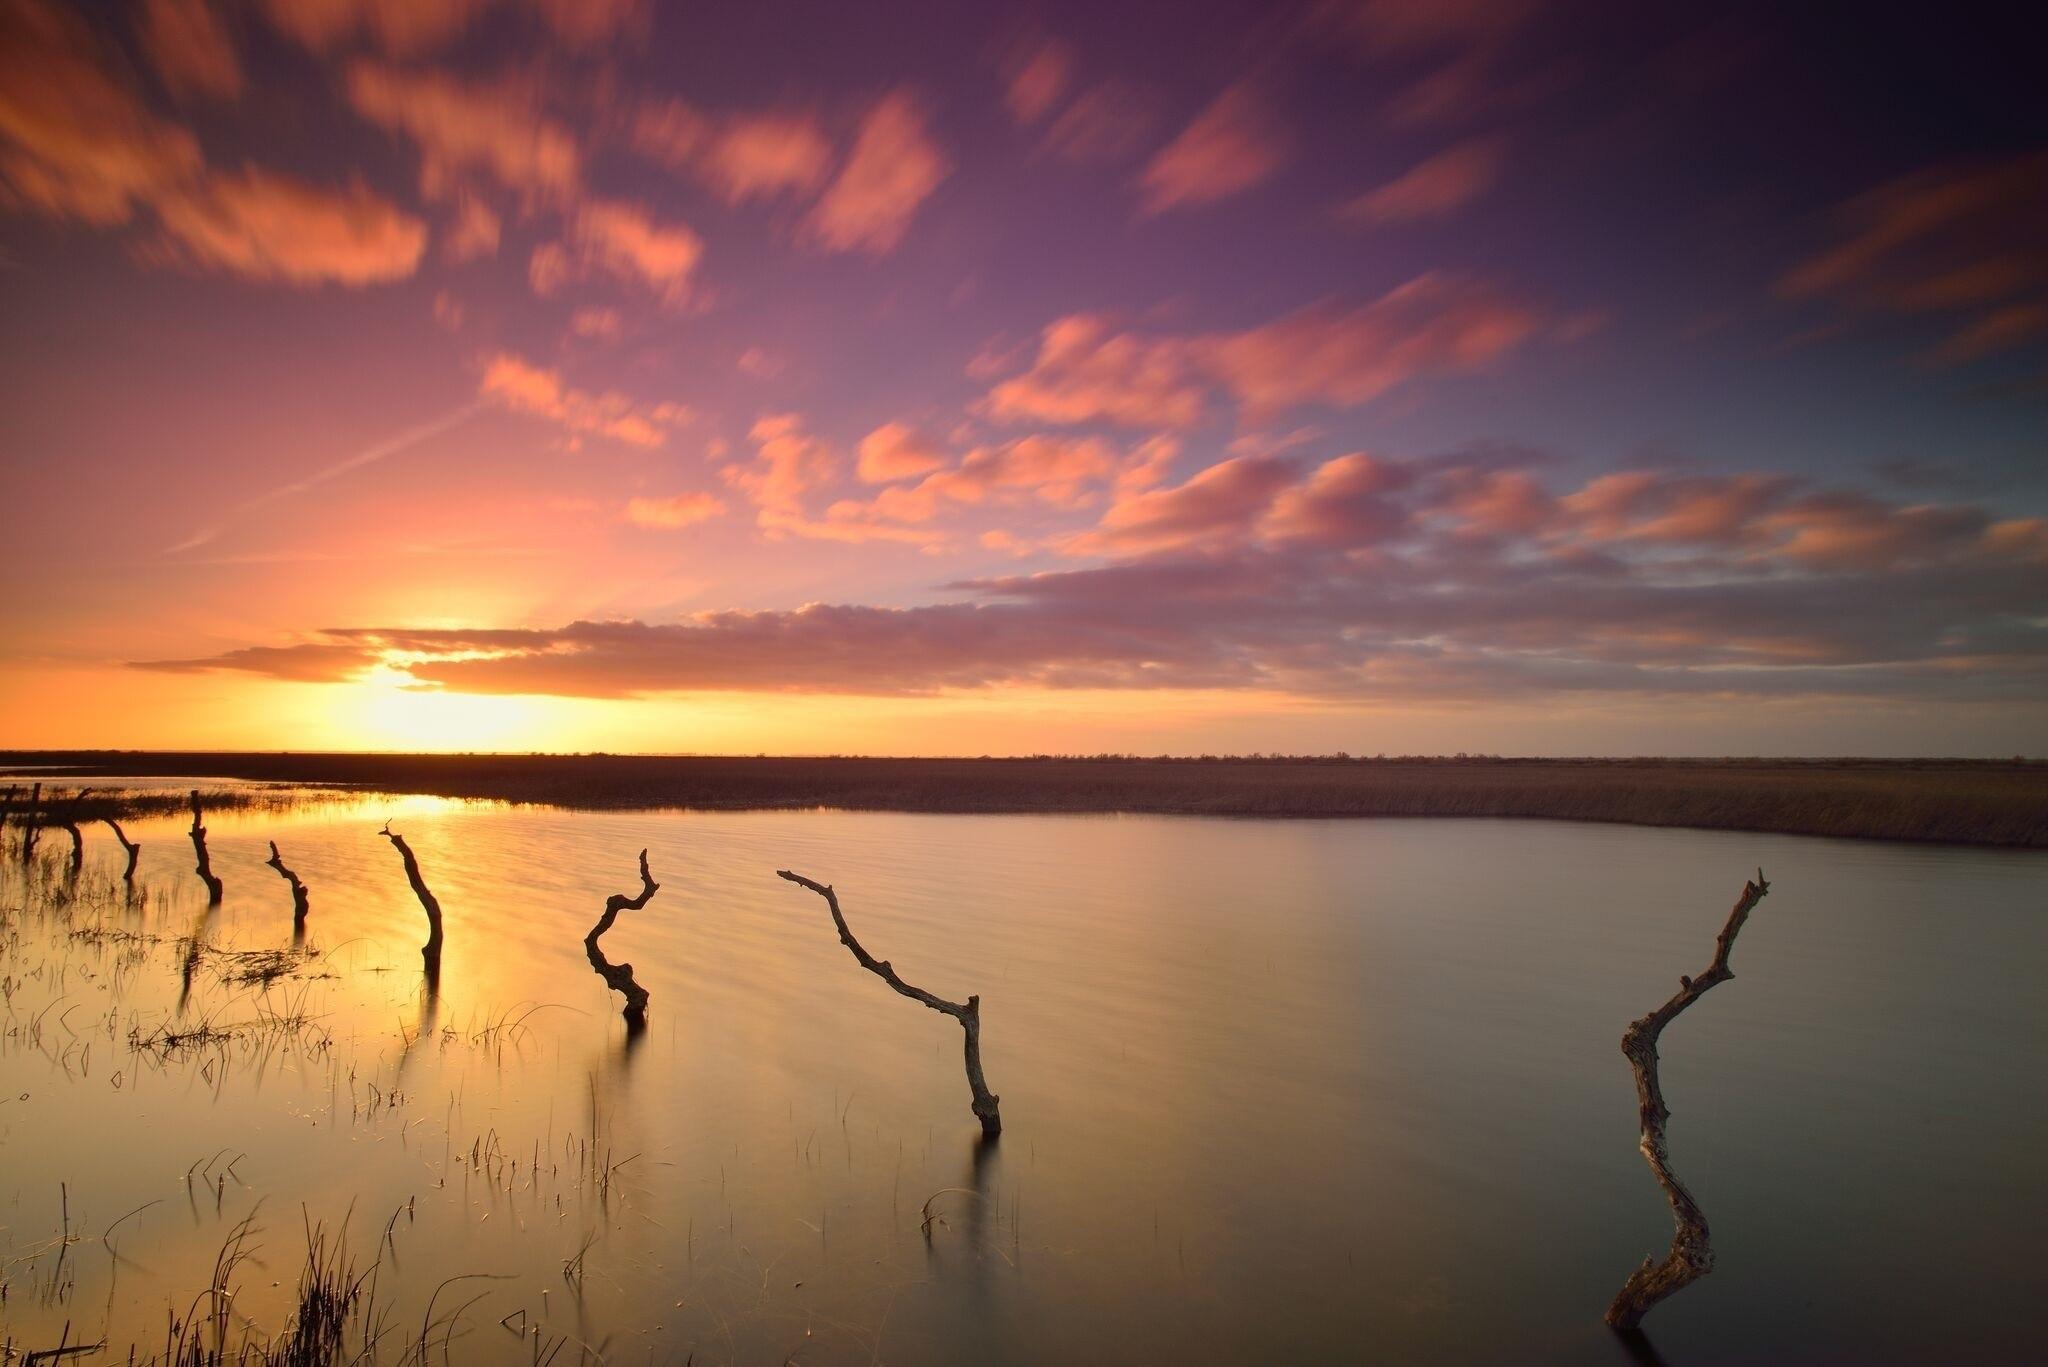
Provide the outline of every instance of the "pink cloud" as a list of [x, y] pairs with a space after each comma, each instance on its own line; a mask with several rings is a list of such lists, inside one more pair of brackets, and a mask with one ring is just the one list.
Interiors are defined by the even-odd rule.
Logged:
[[166, 90], [175, 96], [198, 96], [232, 101], [242, 93], [244, 78], [234, 41], [209, 0], [145, 0], [138, 20], [141, 43]]
[[1155, 214], [1174, 208], [1205, 205], [1242, 192], [1268, 179], [1287, 158], [1290, 141], [1260, 94], [1246, 84], [1226, 90], [1148, 163], [1138, 178], [1144, 213]]
[[859, 442], [857, 474], [864, 483], [883, 484], [929, 473], [942, 467], [947, 459], [943, 452], [926, 437], [904, 424], [892, 422], [872, 430]]
[[1433, 0], [1425, 5], [1406, 0], [1327, 0], [1323, 7], [1324, 19], [1376, 52], [1402, 54], [1487, 45], [1509, 36], [1528, 22], [1543, 0]]
[[487, 357], [478, 393], [510, 409], [551, 419], [567, 429], [574, 439], [586, 434], [599, 435], [631, 445], [650, 448], [665, 444], [667, 429], [688, 419], [689, 413], [682, 406], [668, 402], [645, 407], [614, 391], [594, 393], [567, 385], [558, 371], [532, 364], [508, 352]]
[[634, 497], [629, 500], [624, 511], [625, 520], [638, 526], [660, 529], [676, 529], [696, 524], [721, 515], [726, 511], [726, 504], [714, 495], [702, 491], [663, 497]]
[[1239, 400], [1253, 422], [1307, 401], [1352, 408], [1421, 375], [1478, 371], [1527, 340], [1541, 321], [1534, 309], [1482, 283], [1461, 277], [1433, 274], [1419, 277], [1364, 306], [1345, 310], [1332, 304], [1316, 305], [1248, 332], [1209, 339], [1204, 346], [1205, 364]]
[[1214, 547], [1247, 538], [1297, 473], [1293, 464], [1270, 456], [1232, 457], [1207, 468], [1181, 485], [1138, 493], [1114, 503], [1094, 530], [1070, 539], [1063, 548], [1074, 554], [1098, 554], [1106, 552], [1151, 552], [1195, 546]]
[[1072, 165], [1093, 165], [1120, 161], [1136, 155], [1151, 139], [1159, 117], [1154, 101], [1138, 89], [1122, 81], [1110, 80], [1098, 83], [1074, 98], [1047, 127], [1037, 147], [1040, 153]]
[[1366, 453], [1355, 453], [1328, 460], [1314, 470], [1306, 480], [1281, 491], [1260, 523], [1261, 535], [1276, 542], [1302, 542], [1336, 548], [1355, 548], [1378, 542], [1406, 528], [1408, 512], [1387, 496], [1408, 486], [1410, 475], [1404, 467], [1376, 459]]
[[1192, 427], [1203, 418], [1210, 395], [1220, 390], [1237, 401], [1244, 421], [1258, 423], [1305, 403], [1354, 408], [1419, 377], [1479, 371], [1522, 344], [1543, 321], [1537, 309], [1477, 280], [1434, 273], [1419, 277], [1367, 304], [1347, 308], [1329, 300], [1244, 332], [1156, 337], [1113, 331], [1107, 318], [1074, 314], [1047, 326], [1029, 370], [995, 385], [984, 399], [983, 410], [996, 419], [1075, 423], [1095, 421], [1173, 429]]
[[2048, 328], [2048, 259], [2038, 245], [2048, 237], [2048, 153], [2034, 152], [1997, 161], [1933, 167], [1882, 185], [1851, 200], [1837, 211], [1840, 239], [1792, 267], [1778, 281], [1779, 292], [1789, 298], [1831, 300], [1854, 311], [1917, 314], [1971, 315], [1936, 353], [1936, 359], [1956, 364], [2023, 345]]
[[1037, 354], [1027, 372], [994, 385], [985, 399], [986, 412], [997, 419], [1077, 423], [1101, 420], [1126, 426], [1183, 428], [1195, 425], [1203, 415], [1207, 390], [1192, 365], [1191, 350], [1184, 342], [1114, 332], [1108, 318], [1082, 314], [1064, 317], [1045, 327]]
[[877, 102], [863, 118], [847, 160], [804, 222], [806, 239], [828, 251], [864, 251], [878, 255], [889, 253], [902, 239], [920, 206], [949, 174], [950, 164], [928, 133], [921, 108], [907, 92], [898, 89]]
[[1339, 211], [1339, 217], [1354, 223], [1376, 226], [1446, 218], [1483, 197], [1497, 181], [1503, 161], [1503, 144], [1497, 139], [1480, 138], [1462, 142], [1423, 161], [1395, 179], [1346, 203]]
[[1074, 65], [1070, 48], [1056, 40], [1044, 39], [1014, 53], [1006, 63], [1004, 98], [1012, 117], [1020, 124], [1036, 123], [1047, 115], [1065, 92], [1071, 79]]

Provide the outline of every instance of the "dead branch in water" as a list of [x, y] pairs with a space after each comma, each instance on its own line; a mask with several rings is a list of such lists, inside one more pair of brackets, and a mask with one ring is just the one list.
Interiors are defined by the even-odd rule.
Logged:
[[124, 882], [133, 883], [140, 847], [139, 842], [130, 841], [118, 821], [110, 817], [105, 817], [101, 820], [108, 826], [126, 853], [126, 865], [123, 875]]
[[67, 806], [60, 810], [53, 807], [50, 825], [66, 833], [71, 840], [71, 853], [69, 863], [69, 872], [74, 878], [81, 871], [84, 854], [83, 837], [77, 821], [78, 807], [91, 790], [83, 788], [72, 798]]
[[206, 829], [203, 824], [199, 790], [195, 789], [190, 792], [190, 808], [194, 817], [190, 833], [196, 856], [196, 873], [209, 890], [209, 904], [218, 904], [223, 898], [223, 882], [212, 872], [206, 840]]
[[302, 929], [309, 911], [309, 897], [307, 887], [295, 872], [283, 864], [276, 841], [269, 841], [270, 857], [265, 864], [275, 869], [290, 886], [294, 904], [294, 929]]
[[422, 949], [423, 958], [430, 974], [438, 971], [443, 942], [442, 918], [440, 904], [424, 881], [416, 858], [403, 837], [393, 832], [388, 821], [380, 833], [391, 841], [401, 856], [408, 882], [422, 906], [429, 924], [429, 937]]
[[1607, 1325], [1625, 1333], [1637, 1332], [1644, 1316], [1664, 1299], [1711, 1271], [1714, 1262], [1707, 1223], [1695, 1199], [1670, 1169], [1664, 1128], [1669, 1116], [1661, 1090], [1657, 1044], [1664, 1027], [1714, 985], [1734, 977], [1728, 961], [1736, 937], [1750, 913], [1770, 889], [1760, 869], [1754, 882], [1748, 882], [1716, 941], [1716, 951], [1709, 969], [1697, 978], [1680, 975], [1680, 990], [1660, 1007], [1629, 1024], [1621, 1046], [1635, 1073], [1641, 1130], [1640, 1149], [1672, 1209], [1676, 1229], [1670, 1250], [1662, 1261], [1648, 1258], [1630, 1275], [1604, 1315]]
[[621, 910], [642, 910], [660, 886], [651, 879], [646, 852], [643, 848], [639, 856], [639, 870], [643, 889], [636, 898], [617, 893], [608, 898], [601, 917], [584, 938], [587, 955], [592, 966], [612, 990], [622, 994], [627, 1002], [622, 1012], [630, 1029], [643, 1028], [650, 994], [638, 984], [630, 963], [612, 964], [603, 953], [599, 944], [600, 937], [611, 928]]
[[25, 865], [32, 861], [39, 830], [37, 820], [40, 806], [41, 782], [35, 782], [32, 787], [30, 797], [22, 819], [23, 833], [19, 853], [21, 862]]
[[0, 834], [4, 834], [8, 819], [11, 815], [14, 804], [15, 798], [19, 790], [18, 785], [9, 784], [4, 795], [0, 797]]
[[786, 870], [779, 870], [777, 876], [817, 893], [826, 901], [840, 938], [863, 967], [883, 978], [896, 992], [957, 1019], [963, 1028], [965, 1069], [972, 1094], [972, 1108], [987, 1135], [1000, 1135], [999, 1097], [988, 1090], [981, 1066], [979, 996], [969, 996], [964, 1004], [948, 1001], [902, 981], [888, 961], [877, 960], [860, 945], [849, 929], [832, 888]]

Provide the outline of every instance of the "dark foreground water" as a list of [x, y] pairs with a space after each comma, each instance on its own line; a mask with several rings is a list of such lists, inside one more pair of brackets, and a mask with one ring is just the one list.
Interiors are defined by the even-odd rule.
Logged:
[[[1736, 976], [1665, 1032], [1673, 1159], [1710, 1216], [1720, 1266], [1648, 1321], [1667, 1363], [2021, 1361], [2048, 1335], [2035, 1230], [2047, 1209], [2048, 857], [2026, 854], [1555, 823], [837, 814], [584, 814], [400, 800], [209, 818], [226, 904], [207, 914], [181, 821], [140, 823], [142, 896], [111, 892], [120, 854], [100, 827], [69, 905], [58, 864], [0, 883], [0, 1338], [24, 1350], [83, 1340], [161, 1352], [169, 1321], [224, 1302], [230, 1335], [259, 1342], [286, 1322], [310, 1223], [347, 1231], [359, 1270], [376, 1263], [383, 1356], [472, 1361], [721, 1362], [1628, 1362], [1598, 1317], [1627, 1271], [1670, 1240], [1668, 1210], [1640, 1159], [1621, 1028], [1706, 966], [1729, 906], [1760, 863], [1774, 886], [1737, 945]], [[783, 866], [837, 885], [854, 932], [910, 981], [947, 997], [983, 996], [986, 1066], [1007, 1130], [986, 1146], [969, 1111], [956, 1024], [890, 992], [838, 943], [821, 900], [774, 877]], [[650, 1029], [630, 1039], [580, 943], [609, 893], [632, 891], [643, 845], [662, 890], [605, 940], [653, 994]], [[271, 837], [312, 888], [311, 961], [265, 987], [227, 981], [250, 965], [228, 953], [290, 944], [290, 895], [263, 860]], [[422, 985], [422, 921], [380, 822], [408, 835], [448, 916], [439, 992]], [[252, 1212], [256, 1254], [206, 1297], [223, 1241]], [[166, 1049], [159, 1028], [216, 1032]]]

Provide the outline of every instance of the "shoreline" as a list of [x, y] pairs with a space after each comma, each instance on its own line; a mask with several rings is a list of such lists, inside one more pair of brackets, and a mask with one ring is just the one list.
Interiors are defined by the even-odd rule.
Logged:
[[[114, 778], [208, 778], [502, 801], [588, 810], [780, 810], [808, 808], [970, 814], [1080, 813], [1294, 818], [1433, 817], [1527, 818], [2015, 848], [2048, 848], [2048, 763], [2005, 760], [1735, 759], [1109, 758], [926, 759], [65, 751], [0, 751], [0, 770], [21, 770], [15, 781], [73, 789]], [[136, 813], [114, 794], [105, 794], [80, 815]], [[231, 792], [208, 796], [220, 806], [244, 805]]]

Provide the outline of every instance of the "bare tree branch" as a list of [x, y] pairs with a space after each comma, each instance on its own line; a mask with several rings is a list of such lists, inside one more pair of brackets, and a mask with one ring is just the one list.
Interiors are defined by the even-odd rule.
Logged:
[[206, 840], [207, 829], [203, 826], [199, 790], [195, 789], [190, 792], [190, 806], [193, 816], [193, 822], [190, 833], [197, 860], [196, 873], [209, 889], [209, 905], [220, 903], [223, 895], [223, 882], [212, 872]]
[[1748, 882], [1716, 941], [1716, 951], [1709, 969], [1697, 978], [1680, 975], [1680, 990], [1660, 1007], [1631, 1023], [1623, 1037], [1622, 1050], [1634, 1070], [1641, 1128], [1640, 1150], [1672, 1208], [1676, 1230], [1669, 1252], [1661, 1261], [1649, 1257], [1630, 1275], [1603, 1317], [1617, 1331], [1636, 1332], [1643, 1318], [1655, 1305], [1712, 1270], [1713, 1258], [1707, 1223], [1695, 1199], [1670, 1169], [1664, 1128], [1669, 1116], [1661, 1091], [1657, 1044], [1664, 1027], [1714, 985], [1734, 977], [1728, 961], [1736, 937], [1751, 912], [1770, 890], [1760, 869], [1754, 882]]
[[438, 970], [443, 941], [442, 918], [440, 904], [424, 881], [416, 858], [403, 837], [391, 831], [388, 820], [380, 833], [392, 842], [401, 856], [407, 878], [426, 915], [429, 925], [429, 937], [421, 952], [430, 973]]
[[124, 881], [132, 884], [136, 870], [140, 847], [139, 842], [130, 841], [118, 821], [110, 817], [102, 818], [126, 853], [126, 867], [123, 874]]
[[819, 894], [827, 904], [842, 943], [847, 946], [861, 966], [881, 977], [894, 991], [959, 1020], [964, 1032], [965, 1069], [972, 1094], [972, 1108], [987, 1135], [1000, 1134], [999, 1097], [988, 1090], [981, 1066], [979, 996], [970, 996], [964, 1004], [948, 1001], [902, 981], [888, 961], [875, 960], [856, 940], [844, 919], [833, 888], [783, 869], [778, 876]]
[[643, 1028], [650, 994], [638, 984], [629, 963], [613, 964], [604, 954], [599, 944], [600, 937], [610, 929], [622, 910], [642, 910], [660, 886], [651, 879], [646, 849], [639, 854], [639, 870], [643, 888], [636, 898], [617, 893], [608, 898], [600, 919], [584, 937], [587, 955], [592, 966], [612, 990], [620, 992], [626, 999], [623, 1015], [630, 1029]]
[[265, 863], [276, 870], [290, 885], [294, 904], [294, 929], [302, 929], [309, 911], [309, 890], [296, 873], [282, 862], [277, 844], [274, 840], [269, 842], [270, 857]]

